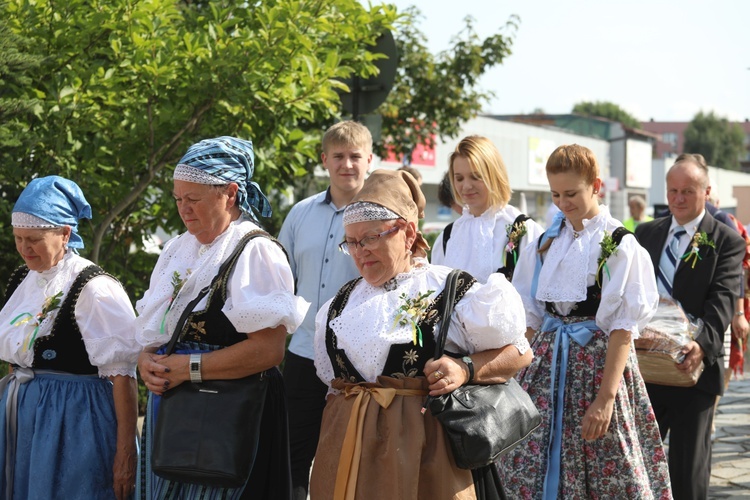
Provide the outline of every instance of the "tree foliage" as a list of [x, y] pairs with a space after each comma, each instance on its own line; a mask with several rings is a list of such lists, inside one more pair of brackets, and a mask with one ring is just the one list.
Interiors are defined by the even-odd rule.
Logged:
[[[190, 144], [208, 137], [231, 135], [254, 140], [256, 156], [255, 178], [277, 209], [291, 185], [305, 190], [317, 165], [322, 132], [342, 115], [338, 92], [348, 90], [340, 81], [355, 74], [365, 79], [378, 71], [373, 61], [380, 56], [367, 51], [386, 27], [393, 30], [401, 55], [395, 88], [382, 107], [384, 141], [404, 153], [420, 142], [430, 144], [434, 133], [449, 138], [459, 133], [461, 122], [475, 116], [491, 94], [477, 89], [479, 77], [510, 54], [512, 37], [501, 33], [480, 40], [468, 19], [449, 50], [434, 56], [427, 50], [424, 36], [417, 28], [418, 12], [412, 9], [400, 16], [392, 5], [365, 6], [358, 0], [256, 0], [252, 2], [175, 0], [8, 0], [0, 2], [0, 19], [6, 23], [10, 32], [0, 32], [0, 103], [20, 103], [0, 125], [1, 184], [0, 203], [0, 244], [13, 248], [8, 216], [16, 197], [32, 177], [56, 174], [71, 178], [81, 185], [94, 210], [94, 219], [79, 226], [87, 246], [83, 253], [121, 279], [132, 298], [141, 297], [157, 256], [142, 252], [145, 240], [159, 229], [171, 234], [184, 230], [171, 197], [171, 171]], [[0, 264], [0, 283], [21, 259], [6, 258]], [[280, 226], [284, 210], [276, 210], [272, 219], [263, 221], [272, 233]], [[19, 53], [24, 64], [5, 65], [9, 55]], [[387, 148], [382, 142], [375, 147], [381, 153]], [[505, 27], [515, 28], [513, 17]]]
[[382, 156], [388, 148], [398, 154], [409, 154], [417, 144], [425, 144], [432, 147], [435, 134], [443, 138], [454, 137], [460, 132], [462, 123], [477, 115], [494, 94], [480, 89], [478, 83], [481, 76], [494, 66], [501, 64], [510, 54], [518, 18], [512, 16], [501, 31], [482, 40], [473, 29], [474, 21], [471, 17], [465, 17], [463, 29], [453, 38], [449, 49], [435, 55], [427, 49], [425, 35], [417, 28], [421, 18], [419, 10], [412, 7], [405, 11], [396, 26], [395, 39], [399, 54], [400, 62], [394, 86], [386, 101], [377, 111], [383, 118], [383, 142], [376, 145], [376, 152]]
[[[14, 148], [3, 145], [3, 153], [18, 158], [5, 169], [8, 182], [21, 188], [35, 175], [61, 174], [78, 182], [94, 207], [94, 220], [82, 228], [88, 257], [99, 262], [125, 282], [134, 296], [141, 295], [154, 260], [132, 250], [142, 248], [144, 238], [160, 227], [172, 233], [183, 229], [169, 194], [171, 168], [192, 143], [210, 136], [231, 135], [253, 139], [256, 151], [255, 180], [268, 191], [281, 190], [297, 176], [303, 176], [317, 159], [321, 128], [330, 124], [339, 112], [338, 80], [355, 73], [367, 78], [376, 70], [366, 49], [397, 17], [394, 8], [379, 5], [366, 10], [358, 0], [277, 0], [246, 3], [225, 0], [189, 5], [167, 0], [70, 0], [62, 3], [45, 0], [16, 0], [5, 3], [0, 14], [15, 34], [26, 39], [45, 58], [38, 68], [27, 70], [31, 83], [25, 86], [23, 97], [40, 101], [28, 126], [37, 140]], [[14, 199], [5, 198], [5, 213]], [[3, 242], [8, 243], [8, 231], [3, 233]]]
[[686, 152], [702, 154], [709, 165], [737, 171], [740, 167], [739, 159], [744, 151], [744, 132], [738, 124], [729, 122], [727, 118], [718, 117], [714, 112], [705, 113], [699, 112], [688, 125], [684, 132], [684, 145], [682, 149]]
[[631, 128], [640, 128], [640, 121], [634, 117], [618, 105], [610, 102], [604, 101], [589, 102], [583, 101], [574, 105], [572, 112], [586, 116], [600, 117], [619, 122]]

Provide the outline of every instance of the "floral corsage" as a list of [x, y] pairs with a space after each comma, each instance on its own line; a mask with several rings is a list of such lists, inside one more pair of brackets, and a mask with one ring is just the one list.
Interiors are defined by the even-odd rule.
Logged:
[[171, 309], [172, 303], [179, 293], [181, 289], [187, 280], [191, 273], [191, 269], [188, 269], [185, 278], [182, 278], [178, 271], [174, 271], [172, 275], [171, 282], [173, 289], [171, 296], [169, 300], [168, 306], [162, 319], [160, 327], [160, 333], [163, 334], [164, 332], [166, 320], [167, 315]]
[[504, 262], [504, 267], [507, 267], [507, 260], [509, 255], [512, 255], [514, 266], [517, 262], [520, 242], [523, 236], [527, 234], [527, 227], [525, 221], [520, 221], [515, 223], [506, 225], [506, 233], [508, 242], [505, 247], [505, 251], [503, 256]]
[[406, 293], [402, 293], [399, 298], [404, 302], [398, 309], [393, 324], [393, 329], [398, 325], [410, 325], [412, 332], [412, 340], [414, 345], [423, 346], [422, 333], [419, 324], [423, 318], [427, 309], [430, 304], [429, 296], [433, 294], [435, 290], [429, 290], [413, 299], [408, 297]]
[[618, 247], [612, 236], [613, 235], [606, 230], [600, 244], [601, 251], [597, 262], [598, 266], [596, 276], [597, 285], [601, 288], [602, 286], [600, 279], [602, 271], [606, 271], [609, 280], [610, 275], [606, 261], [611, 255], [615, 255], [617, 253]]
[[691, 268], [694, 268], [698, 260], [702, 260], [702, 257], [699, 252], [701, 247], [710, 247], [715, 249], [715, 242], [709, 239], [706, 232], [696, 232], [693, 237], [689, 245], [688, 251], [680, 258], [687, 263], [691, 263]]
[[28, 336], [29, 340], [24, 342], [23, 350], [26, 351], [32, 347], [36, 339], [40, 327], [42, 323], [48, 316], [51, 312], [59, 308], [61, 304], [61, 300], [63, 293], [61, 290], [54, 295], [46, 298], [43, 304], [41, 312], [34, 316], [27, 312], [22, 313], [9, 323], [13, 326], [18, 326], [27, 323], [35, 317], [36, 319], [35, 327], [32, 333]]

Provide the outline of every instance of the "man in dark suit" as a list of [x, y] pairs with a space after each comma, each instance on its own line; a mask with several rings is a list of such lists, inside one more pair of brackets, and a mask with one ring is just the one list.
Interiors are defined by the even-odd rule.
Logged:
[[[696, 385], [688, 388], [646, 384], [663, 438], [669, 433], [669, 465], [674, 499], [707, 499], [711, 461], [711, 429], [714, 401], [723, 392], [724, 352], [723, 343], [724, 333], [732, 320], [739, 287], [741, 259], [744, 253], [744, 241], [730, 228], [716, 221], [703, 207], [710, 191], [707, 168], [688, 156], [671, 167], [667, 175], [667, 195], [671, 216], [640, 224], [636, 229], [636, 237], [652, 258], [660, 294], [677, 299], [687, 313], [703, 320], [704, 326], [695, 339], [683, 348], [685, 359], [677, 368], [690, 372], [703, 361], [705, 368]], [[698, 255], [690, 259], [689, 252], [694, 250], [696, 242]]]

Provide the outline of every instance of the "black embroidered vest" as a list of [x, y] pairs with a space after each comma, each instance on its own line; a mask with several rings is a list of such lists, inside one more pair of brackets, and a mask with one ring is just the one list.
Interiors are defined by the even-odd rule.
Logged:
[[[442, 291], [431, 303], [427, 309], [419, 326], [422, 332], [422, 346], [410, 342], [391, 345], [382, 375], [398, 378], [422, 376], [425, 362], [434, 356], [435, 350], [434, 328], [437, 322], [441, 320], [441, 316], [444, 309], [444, 295]], [[329, 308], [326, 332], [326, 346], [329, 358], [337, 376], [348, 382], [357, 383], [365, 382], [365, 380], [352, 364], [343, 349], [339, 349], [337, 345], [337, 339], [331, 327], [331, 321], [340, 315], [347, 303], [351, 293], [362, 278], [360, 277], [349, 282], [342, 287], [334, 298]], [[459, 275], [454, 306], [458, 303], [468, 290], [476, 281], [470, 274], [463, 272]]]
[[[206, 308], [201, 311], [191, 312], [183, 325], [179, 340], [183, 342], [195, 342], [224, 347], [233, 345], [248, 338], [246, 332], [238, 332], [222, 311], [227, 298], [227, 288], [229, 279], [242, 252], [238, 251], [230, 255], [223, 272], [213, 281], [206, 300]], [[238, 243], [238, 248], [244, 248], [249, 240], [255, 237], [265, 237], [273, 241], [283, 249], [277, 240], [264, 231], [255, 231], [245, 235]]]
[[[90, 363], [88, 354], [82, 336], [75, 318], [75, 307], [81, 292], [86, 284], [95, 277], [105, 275], [115, 278], [96, 265], [90, 265], [82, 270], [77, 276], [66, 295], [58, 311], [50, 333], [43, 337], [37, 338], [33, 344], [34, 360], [31, 368], [55, 370], [80, 375], [93, 375], [98, 373], [98, 369]], [[26, 266], [21, 266], [15, 270], [11, 276], [6, 294], [6, 299], [10, 297], [26, 276], [29, 270]]]

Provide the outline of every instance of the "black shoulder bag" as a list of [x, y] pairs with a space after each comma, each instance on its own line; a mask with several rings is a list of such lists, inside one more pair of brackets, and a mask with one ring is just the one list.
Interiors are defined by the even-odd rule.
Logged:
[[[456, 464], [463, 469], [475, 469], [489, 465], [516, 446], [541, 424], [541, 417], [530, 397], [512, 377], [505, 383], [488, 385], [466, 384], [448, 394], [428, 398], [428, 406], [432, 414], [441, 422], [450, 443]], [[458, 271], [454, 270], [448, 276], [445, 287], [445, 308], [442, 316], [439, 334], [436, 343], [435, 360], [443, 355], [445, 341], [453, 308]]]
[[[268, 385], [265, 371], [244, 378], [228, 380], [205, 380], [200, 383], [185, 382], [165, 392], [161, 400], [154, 430], [151, 464], [153, 472], [163, 478], [178, 482], [202, 484], [225, 488], [238, 488], [246, 483], [254, 464], [261, 428], [261, 423]], [[201, 290], [196, 298], [191, 301], [182, 314], [166, 350], [167, 355], [172, 353], [185, 321], [194, 308], [212, 287], [217, 287], [221, 278], [229, 269], [250, 239], [267, 234], [262, 230], [247, 235], [224, 263], [210, 285]]]

